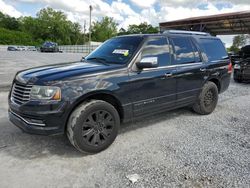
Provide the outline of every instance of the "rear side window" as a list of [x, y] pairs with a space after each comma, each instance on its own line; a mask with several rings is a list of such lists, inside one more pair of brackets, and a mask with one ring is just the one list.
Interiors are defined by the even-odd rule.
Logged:
[[[190, 39], [186, 37], [172, 37], [173, 46], [174, 46], [175, 59], [174, 63], [177, 64], [193, 63], [197, 61], [197, 57], [196, 56], [194, 50], [194, 46], [192, 44]], [[199, 50], [195, 50], [196, 51], [197, 51], [196, 53], [198, 53], [198, 51]]]
[[220, 39], [213, 39], [207, 38], [204, 38], [200, 39], [201, 46], [202, 46], [206, 55], [208, 59], [208, 61], [214, 61], [224, 59], [228, 56], [224, 46]]

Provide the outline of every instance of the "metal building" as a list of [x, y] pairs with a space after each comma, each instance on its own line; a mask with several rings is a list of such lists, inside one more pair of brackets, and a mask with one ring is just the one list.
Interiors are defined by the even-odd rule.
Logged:
[[223, 35], [244, 34], [250, 34], [250, 11], [241, 11], [243, 12], [239, 12], [220, 14], [207, 16], [195, 17], [184, 19], [174, 21], [164, 22], [163, 22], [159, 24], [160, 28], [161, 31], [175, 29], [183, 30], [196, 31], [208, 32], [213, 35]]

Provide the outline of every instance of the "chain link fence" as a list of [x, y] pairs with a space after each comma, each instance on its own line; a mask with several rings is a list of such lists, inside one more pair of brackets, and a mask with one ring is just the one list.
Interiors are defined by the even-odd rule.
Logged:
[[60, 47], [59, 45], [59, 50], [65, 53], [81, 53], [85, 55], [89, 54], [91, 52], [99, 46], [100, 45], [89, 45], [91, 46], [87, 45], [61, 45]]
[[[60, 45], [58, 49], [64, 53], [82, 53], [84, 56], [88, 54], [98, 47], [100, 45], [89, 45], [91, 46], [87, 45]], [[0, 51], [7, 51], [8, 46], [12, 46], [17, 47], [17, 45], [0, 45]], [[25, 49], [26, 51], [28, 48], [28, 46], [23, 46]]]

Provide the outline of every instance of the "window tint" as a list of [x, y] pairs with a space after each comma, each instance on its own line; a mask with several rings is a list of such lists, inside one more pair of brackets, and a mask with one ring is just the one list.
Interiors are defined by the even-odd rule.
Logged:
[[200, 39], [201, 44], [208, 59], [206, 60], [211, 61], [220, 60], [228, 56], [224, 46], [222, 42], [218, 39], [214, 39], [204, 38], [205, 39]]
[[191, 43], [190, 39], [185, 37], [173, 37], [172, 39], [174, 47], [175, 57], [175, 59], [174, 63], [177, 64], [191, 63], [196, 62], [195, 54], [193, 49], [193, 45]]
[[149, 40], [146, 44], [146, 45], [142, 51], [141, 58], [150, 57], [157, 57], [159, 65], [160, 66], [165, 66], [170, 64], [170, 50], [169, 45], [166, 38], [162, 37], [158, 38], [153, 38]]

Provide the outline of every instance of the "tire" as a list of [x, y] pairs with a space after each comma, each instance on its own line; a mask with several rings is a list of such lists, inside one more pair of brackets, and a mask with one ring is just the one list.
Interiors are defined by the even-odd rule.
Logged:
[[196, 102], [193, 106], [193, 110], [197, 113], [203, 115], [207, 115], [213, 112], [216, 107], [218, 100], [218, 89], [215, 83], [208, 81], [203, 87], [201, 93], [200, 93], [198, 98]]
[[74, 147], [78, 150], [83, 153], [97, 153], [109, 147], [113, 142], [117, 136], [120, 124], [120, 118], [118, 113], [116, 109], [110, 104], [104, 101], [100, 100], [92, 100], [88, 102], [85, 102], [75, 109], [70, 116], [67, 125], [67, 135], [69, 140]]
[[234, 78], [234, 81], [240, 83], [242, 82], [242, 79], [238, 78]]

